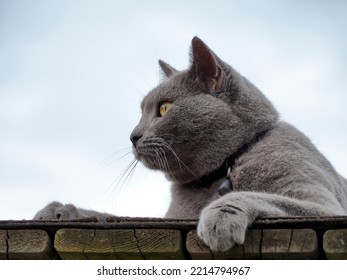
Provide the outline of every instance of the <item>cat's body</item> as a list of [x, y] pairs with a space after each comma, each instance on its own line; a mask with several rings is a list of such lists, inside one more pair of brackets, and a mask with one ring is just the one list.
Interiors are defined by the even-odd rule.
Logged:
[[[347, 180], [338, 174], [329, 162], [300, 131], [288, 124], [278, 120], [278, 114], [271, 104], [257, 88], [214, 54], [199, 38], [195, 37], [192, 42], [192, 60], [190, 69], [180, 72], [160, 60], [160, 65], [167, 78], [147, 95], [142, 102], [142, 118], [131, 136], [135, 157], [150, 168], [163, 171], [172, 183], [172, 201], [166, 216], [170, 218], [200, 218], [198, 226], [198, 235], [214, 250], [225, 250], [232, 247], [234, 243], [243, 243], [247, 227], [258, 217], [273, 216], [314, 216], [347, 215]], [[222, 196], [219, 195], [220, 184], [226, 181], [233, 187], [232, 191]], [[35, 218], [54, 218], [52, 209], [48, 207], [40, 212]], [[95, 215], [102, 219], [105, 214]], [[50, 209], [49, 215], [44, 214]]]
[[[283, 207], [281, 215], [301, 216], [342, 215], [347, 214], [347, 189], [346, 179], [339, 175], [331, 165], [302, 133], [292, 126], [283, 122], [278, 122], [265, 136], [262, 140], [253, 145], [245, 154], [238, 158], [231, 172], [234, 194], [228, 194], [237, 196], [242, 192], [247, 196], [247, 192], [258, 193], [263, 196], [268, 193], [280, 196], [295, 198], [291, 203], [299, 202], [303, 207]], [[172, 191], [173, 199], [166, 217], [179, 218], [199, 218], [202, 208], [218, 198], [218, 181], [210, 187], [201, 186], [197, 181], [191, 186], [176, 184], [172, 184]], [[310, 205], [310, 201], [315, 203]]]

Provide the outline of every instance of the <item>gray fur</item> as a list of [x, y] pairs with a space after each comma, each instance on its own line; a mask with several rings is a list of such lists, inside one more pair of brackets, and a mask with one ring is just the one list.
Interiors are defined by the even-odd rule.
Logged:
[[73, 220], [86, 218], [91, 217], [95, 217], [98, 221], [102, 222], [106, 222], [108, 218], [114, 217], [115, 216], [110, 214], [104, 213], [100, 213], [96, 211], [78, 208], [72, 204], [63, 204], [59, 202], [53, 201], [41, 210], [36, 213], [33, 219], [36, 220]]
[[[178, 71], [161, 60], [160, 65], [167, 78], [144, 98], [141, 104], [142, 118], [131, 135], [134, 156], [150, 169], [161, 170], [172, 183], [172, 202], [165, 217], [172, 218], [199, 218], [198, 233], [202, 240], [214, 250], [227, 250], [236, 243], [243, 243], [247, 227], [258, 217], [277, 216], [314, 216], [347, 215], [347, 180], [338, 174], [326, 158], [320, 153], [306, 136], [292, 126], [279, 120], [278, 114], [267, 98], [249, 81], [220, 59], [198, 38], [194, 37], [192, 41], [191, 64], [188, 70]], [[231, 173], [234, 191], [219, 198], [217, 190], [219, 178], [207, 185], [199, 179], [222, 166], [226, 158], [239, 150], [245, 143], [249, 143], [257, 134], [268, 129], [267, 133], [236, 160]], [[171, 101], [171, 107], [163, 117], [158, 114], [161, 102]]]

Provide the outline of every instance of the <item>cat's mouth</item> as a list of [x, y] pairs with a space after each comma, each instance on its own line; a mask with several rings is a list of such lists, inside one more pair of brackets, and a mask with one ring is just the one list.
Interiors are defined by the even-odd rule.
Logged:
[[161, 138], [157, 137], [149, 137], [140, 141], [133, 148], [133, 153], [136, 159], [140, 161], [147, 167], [153, 170], [159, 170], [164, 172], [171, 181], [182, 182], [187, 182], [187, 180], [191, 180], [197, 178], [193, 173], [189, 167], [188, 163], [183, 162], [180, 157], [168, 142]]
[[153, 145], [154, 146], [150, 145], [142, 146], [140, 145], [135, 148], [133, 148], [133, 153], [136, 159], [140, 161], [147, 167], [154, 170], [160, 170], [164, 172], [168, 171], [170, 169], [171, 163], [171, 157], [165, 149], [159, 146]]

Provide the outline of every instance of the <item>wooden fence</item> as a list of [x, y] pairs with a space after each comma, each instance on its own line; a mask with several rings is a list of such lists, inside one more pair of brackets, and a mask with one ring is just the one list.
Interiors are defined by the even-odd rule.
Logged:
[[87, 219], [76, 221], [0, 221], [0, 259], [141, 259], [347, 259], [347, 217], [311, 218], [271, 218], [258, 220], [248, 231], [244, 245], [238, 245], [226, 252], [219, 252], [211, 251], [196, 235], [196, 220], [174, 220], [143, 218], [127, 218], [121, 217], [105, 223], [99, 223], [91, 219]]

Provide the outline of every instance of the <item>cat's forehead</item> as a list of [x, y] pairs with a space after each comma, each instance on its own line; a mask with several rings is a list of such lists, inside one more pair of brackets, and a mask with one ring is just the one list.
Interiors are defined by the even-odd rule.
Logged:
[[186, 95], [190, 95], [192, 93], [187, 86], [187, 82], [179, 76], [174, 78], [168, 79], [164, 81], [155, 88], [148, 93], [143, 99], [141, 103], [141, 108], [143, 112], [147, 108], [149, 109], [158, 106], [159, 103], [166, 101], [173, 102], [177, 99]]
[[141, 103], [141, 108], [143, 112], [146, 108], [150, 108], [165, 100], [169, 101], [169, 96], [173, 94], [169, 92], [173, 89], [172, 88], [165, 84], [160, 84], [155, 88], [150, 91], [143, 99]]

